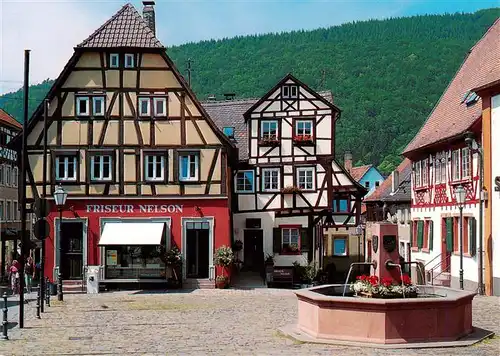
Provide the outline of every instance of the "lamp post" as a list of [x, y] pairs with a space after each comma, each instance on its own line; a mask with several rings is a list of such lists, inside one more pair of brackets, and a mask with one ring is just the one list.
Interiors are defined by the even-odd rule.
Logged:
[[460, 184], [455, 190], [456, 195], [456, 199], [459, 209], [460, 214], [459, 221], [459, 232], [460, 262], [459, 277], [460, 289], [464, 290], [463, 267], [463, 209], [465, 201], [466, 195], [465, 189]]
[[474, 153], [478, 153], [479, 172], [479, 185], [480, 189], [479, 204], [479, 236], [478, 240], [479, 244], [478, 249], [478, 292], [481, 296], [485, 294], [484, 282], [483, 273], [483, 215], [484, 199], [485, 191], [483, 190], [484, 182], [484, 154], [482, 146], [474, 139], [474, 134], [471, 132], [465, 132], [465, 142], [473, 154]]
[[58, 301], [63, 301], [63, 296], [62, 275], [61, 271], [62, 249], [62, 214], [63, 210], [67, 197], [68, 193], [67, 193], [60, 184], [56, 189], [54, 193], [54, 200], [59, 212], [58, 238], [58, 247], [59, 255], [58, 260], [57, 291]]

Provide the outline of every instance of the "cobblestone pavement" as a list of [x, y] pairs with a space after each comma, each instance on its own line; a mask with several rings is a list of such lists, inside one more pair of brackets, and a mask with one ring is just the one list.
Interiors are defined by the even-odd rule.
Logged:
[[[284, 290], [260, 289], [256, 290], [202, 290], [180, 293], [150, 293], [122, 292], [94, 295], [66, 295], [63, 303], [52, 302], [52, 306], [43, 314], [41, 320], [35, 319], [34, 303], [29, 305], [24, 329], [15, 328], [9, 331], [10, 341], [0, 341], [0, 355], [340, 355], [344, 356], [383, 355], [467, 355], [496, 356], [500, 355], [500, 338], [496, 337], [467, 348], [410, 350], [388, 350], [302, 343], [284, 337], [277, 332], [277, 328], [294, 322], [296, 318], [296, 299], [292, 291]], [[475, 297], [474, 302], [474, 325], [493, 331], [500, 335], [500, 297]]]

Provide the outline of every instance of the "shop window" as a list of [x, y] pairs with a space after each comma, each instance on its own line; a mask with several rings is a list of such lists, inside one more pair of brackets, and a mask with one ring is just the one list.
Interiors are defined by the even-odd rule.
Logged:
[[263, 168], [262, 171], [262, 191], [267, 192], [272, 191], [276, 191], [280, 189], [280, 169], [278, 168]]
[[236, 192], [239, 193], [253, 193], [254, 191], [254, 171], [252, 170], [247, 170], [245, 171], [239, 171], [236, 175]]
[[138, 100], [138, 108], [139, 116], [143, 117], [150, 116], [150, 98], [142, 97], [141, 96]]
[[132, 68], [136, 65], [134, 63], [135, 61], [134, 54], [125, 54], [125, 68]]
[[96, 116], [104, 116], [105, 114], [105, 97], [101, 96], [95, 96], [91, 99], [93, 99], [93, 115]]
[[114, 54], [110, 54], [110, 58], [109, 67], [112, 68], [118, 68], [119, 66], [119, 54], [113, 53]]
[[112, 159], [111, 155], [97, 155], [91, 157], [91, 179], [97, 181], [101, 181], [112, 180]]
[[179, 177], [180, 181], [199, 181], [199, 153], [180, 153], [179, 158]]
[[145, 155], [145, 181], [165, 181], [165, 155]]
[[302, 190], [314, 190], [314, 181], [315, 171], [314, 167], [298, 167], [297, 170], [297, 178], [296, 176], [297, 182], [297, 187]]
[[65, 181], [76, 181], [77, 179], [78, 160], [76, 155], [62, 155], [56, 157], [55, 162], [56, 180]]
[[80, 96], [76, 98], [76, 112], [77, 116], [89, 116], [90, 112], [89, 106], [90, 98], [84, 96]]
[[298, 228], [283, 228], [281, 229], [282, 235], [282, 251], [291, 253], [300, 252], [300, 229]]
[[334, 237], [333, 242], [333, 255], [336, 256], [348, 256], [348, 241], [347, 237]]
[[154, 116], [157, 117], [165, 117], [167, 112], [167, 98], [163, 97], [156, 97], [153, 99], [154, 105]]

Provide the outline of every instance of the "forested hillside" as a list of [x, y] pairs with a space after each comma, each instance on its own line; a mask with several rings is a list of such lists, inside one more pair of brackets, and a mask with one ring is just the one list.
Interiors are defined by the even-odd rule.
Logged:
[[[356, 163], [374, 163], [384, 172], [390, 172], [400, 160], [399, 153], [415, 134], [426, 118], [470, 49], [500, 14], [500, 7], [467, 14], [421, 16], [350, 23], [338, 26], [310, 31], [296, 31], [288, 33], [249, 36], [187, 44], [168, 48], [168, 52], [182, 73], [186, 74], [187, 59], [192, 58], [192, 86], [201, 101], [212, 93], [221, 98], [223, 93], [230, 92], [236, 93], [237, 97], [260, 97], [289, 71], [313, 88], [319, 90], [329, 89], [334, 93], [335, 103], [343, 110], [342, 117], [337, 126], [337, 154], [340, 158], [345, 150], [351, 150]], [[0, 96], [0, 106], [18, 119], [22, 118], [22, 91]], [[32, 111], [50, 86], [51, 80], [30, 88], [30, 106]]]

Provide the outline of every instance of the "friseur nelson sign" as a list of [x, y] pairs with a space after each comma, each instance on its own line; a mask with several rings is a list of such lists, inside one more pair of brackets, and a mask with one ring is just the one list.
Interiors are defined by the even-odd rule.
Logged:
[[146, 204], [133, 205], [131, 204], [104, 205], [98, 204], [87, 204], [86, 207], [86, 212], [91, 213], [122, 213], [126, 214], [143, 213], [183, 213], [183, 205], [176, 205], [172, 204], [168, 205]]

